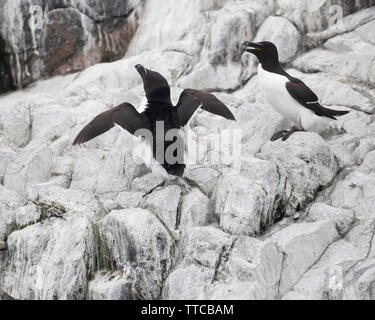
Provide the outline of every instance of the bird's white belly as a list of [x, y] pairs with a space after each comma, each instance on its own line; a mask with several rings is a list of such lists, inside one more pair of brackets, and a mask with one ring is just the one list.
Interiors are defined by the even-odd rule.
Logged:
[[261, 65], [259, 65], [258, 70], [258, 75], [260, 87], [264, 97], [268, 104], [270, 104], [272, 108], [291, 121], [296, 125], [300, 125], [302, 118], [313, 117], [312, 112], [299, 104], [293, 97], [291, 97], [286, 88], [287, 78], [281, 75], [269, 72], [261, 68]]
[[[132, 135], [133, 141], [135, 147], [133, 151], [133, 156], [143, 161], [146, 167], [152, 170], [152, 173], [156, 176], [166, 179], [168, 178], [168, 173], [157, 161], [153, 156], [152, 146], [147, 140], [140, 137], [136, 137]], [[119, 129], [129, 135], [131, 134], [119, 125], [117, 124], [114, 125], [119, 128]]]
[[135, 149], [135, 154], [136, 152], [137, 156], [141, 158], [145, 164], [147, 168], [151, 169], [153, 174], [156, 176], [166, 179], [168, 178], [168, 173], [153, 156], [152, 145], [145, 139], [139, 143]]

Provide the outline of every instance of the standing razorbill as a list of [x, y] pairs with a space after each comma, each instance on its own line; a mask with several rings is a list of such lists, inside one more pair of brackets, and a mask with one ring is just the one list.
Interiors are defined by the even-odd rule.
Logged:
[[[166, 179], [169, 174], [176, 176], [182, 177], [185, 167], [183, 160], [183, 146], [180, 146], [180, 150], [174, 150], [173, 157], [168, 156], [168, 147], [177, 141], [179, 137], [168, 138], [168, 131], [172, 129], [179, 129], [186, 125], [199, 107], [207, 111], [230, 120], [235, 120], [234, 116], [228, 108], [218, 99], [213, 95], [207, 92], [191, 89], [186, 89], [181, 93], [177, 105], [173, 107], [170, 96], [170, 87], [166, 79], [160, 73], [147, 69], [138, 63], [135, 67], [142, 79], [147, 100], [147, 104], [145, 110], [140, 113], [136, 110], [134, 106], [126, 102], [119, 105], [98, 115], [82, 129], [75, 139], [73, 145], [84, 143], [106, 132], [116, 125], [118, 125], [134, 135], [144, 137], [149, 146], [153, 145], [152, 154], [152, 161], [149, 165], [154, 173], [161, 175]], [[152, 134], [150, 135], [144, 135], [145, 131]], [[168, 161], [172, 158], [173, 161]]]
[[284, 142], [295, 132], [308, 130], [314, 123], [317, 117], [325, 117], [336, 120], [335, 116], [340, 116], [348, 113], [350, 111], [342, 111], [332, 110], [321, 106], [315, 93], [300, 80], [289, 75], [280, 65], [276, 46], [271, 42], [244, 42], [244, 50], [255, 55], [259, 59], [258, 72], [259, 84], [266, 101], [278, 112], [293, 123], [293, 125], [290, 131], [284, 130], [275, 133], [270, 140], [274, 141], [281, 138]]

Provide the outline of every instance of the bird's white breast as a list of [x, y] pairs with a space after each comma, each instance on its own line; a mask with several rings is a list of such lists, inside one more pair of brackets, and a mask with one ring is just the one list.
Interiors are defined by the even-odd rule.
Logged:
[[141, 137], [137, 137], [132, 135], [118, 124], [114, 125], [120, 129], [120, 130], [126, 134], [131, 135], [135, 147], [133, 151], [133, 155], [137, 158], [142, 160], [147, 168], [151, 169], [153, 174], [158, 177], [162, 177], [164, 179], [168, 179], [168, 173], [157, 161], [153, 156], [152, 146], [147, 139], [142, 139]]
[[269, 104], [278, 112], [286, 118], [292, 121], [295, 125], [299, 125], [302, 119], [311, 118], [313, 118], [313, 113], [298, 103], [289, 93], [286, 88], [286, 83], [289, 81], [287, 77], [274, 73], [265, 70], [261, 67], [260, 63], [258, 67], [258, 72], [259, 84], [264, 97], [268, 104]]
[[152, 145], [146, 139], [140, 143], [140, 151], [139, 155], [143, 160], [146, 166], [147, 167], [151, 169], [153, 174], [156, 176], [166, 179], [168, 178], [168, 173], [153, 156]]
[[148, 101], [147, 100], [146, 95], [142, 100], [138, 108], [137, 109], [138, 113], [142, 113], [146, 109]]

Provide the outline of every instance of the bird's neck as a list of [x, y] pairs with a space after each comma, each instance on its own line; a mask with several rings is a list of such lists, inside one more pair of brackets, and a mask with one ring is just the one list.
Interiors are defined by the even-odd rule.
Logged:
[[169, 112], [171, 108], [173, 108], [172, 104], [167, 102], [148, 102], [145, 111], [151, 118], [157, 120], [161, 120], [165, 118], [165, 117]]
[[280, 74], [284, 76], [286, 72], [285, 71], [281, 66], [279, 62], [280, 61], [267, 60], [266, 61], [262, 61], [261, 64], [262, 68], [267, 71]]

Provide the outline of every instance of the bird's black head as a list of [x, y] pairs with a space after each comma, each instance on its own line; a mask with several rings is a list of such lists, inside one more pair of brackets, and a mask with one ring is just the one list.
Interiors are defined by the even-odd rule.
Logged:
[[277, 47], [272, 42], [264, 41], [262, 42], [247, 42], [243, 43], [244, 51], [249, 52], [253, 54], [257, 57], [259, 61], [262, 65], [266, 64], [268, 65], [279, 64], [279, 60]]
[[170, 87], [166, 79], [162, 75], [157, 72], [150, 70], [138, 63], [135, 67], [138, 72], [143, 80], [144, 88], [148, 102], [148, 103], [153, 104], [157, 104], [159, 103], [171, 105], [170, 92]]

